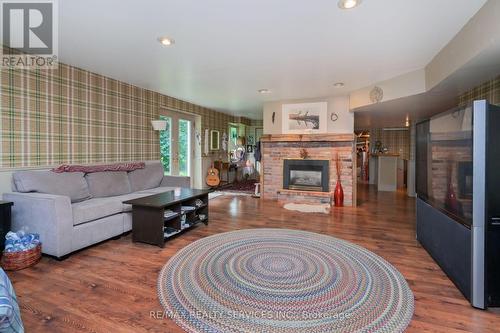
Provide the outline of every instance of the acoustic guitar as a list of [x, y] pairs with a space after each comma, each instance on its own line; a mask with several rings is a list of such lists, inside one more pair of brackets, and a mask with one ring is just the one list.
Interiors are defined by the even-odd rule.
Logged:
[[214, 168], [214, 164], [212, 163], [210, 168], [208, 169], [208, 173], [206, 179], [206, 184], [211, 187], [215, 187], [219, 186], [220, 182], [219, 171], [218, 169]]

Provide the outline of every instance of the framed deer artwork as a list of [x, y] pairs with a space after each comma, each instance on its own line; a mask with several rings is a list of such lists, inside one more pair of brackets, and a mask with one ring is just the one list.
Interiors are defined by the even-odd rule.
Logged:
[[327, 133], [327, 128], [328, 106], [327, 102], [318, 102], [316, 103], [288, 104], [284, 104], [282, 108], [282, 132], [285, 134], [312, 134]]

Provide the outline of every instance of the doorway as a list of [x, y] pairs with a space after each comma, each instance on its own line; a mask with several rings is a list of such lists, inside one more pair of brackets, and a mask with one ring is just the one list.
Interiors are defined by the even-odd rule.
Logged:
[[160, 132], [160, 145], [161, 161], [164, 167], [165, 175], [193, 177], [195, 168], [194, 162], [195, 150], [195, 116], [178, 112], [167, 110], [160, 110], [160, 119], [167, 121], [167, 129]]

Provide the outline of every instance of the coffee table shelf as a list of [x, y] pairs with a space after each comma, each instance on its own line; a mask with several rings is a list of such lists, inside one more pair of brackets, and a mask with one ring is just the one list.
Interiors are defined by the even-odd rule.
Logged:
[[[201, 223], [208, 225], [209, 212], [208, 207], [208, 195], [209, 191], [184, 188], [127, 201], [123, 203], [132, 205], [132, 240], [135, 242], [141, 242], [162, 247], [168, 239], [181, 233]], [[196, 208], [186, 212], [181, 211], [183, 206], [191, 206]], [[165, 211], [173, 211], [174, 214], [165, 217]], [[204, 220], [200, 219], [200, 214], [205, 216]], [[168, 227], [170, 232], [166, 232]]]
[[179, 213], [174, 214], [176, 215], [164, 216], [164, 221], [167, 222], [169, 221], [177, 218], [181, 216], [180, 215]]

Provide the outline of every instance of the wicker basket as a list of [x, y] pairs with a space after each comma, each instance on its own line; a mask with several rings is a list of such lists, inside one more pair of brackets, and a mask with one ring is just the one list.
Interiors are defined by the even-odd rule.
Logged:
[[11, 271], [15, 271], [24, 269], [32, 266], [39, 262], [41, 258], [41, 244], [39, 244], [34, 248], [26, 251], [14, 252], [3, 252], [1, 260], [1, 265], [4, 270]]

